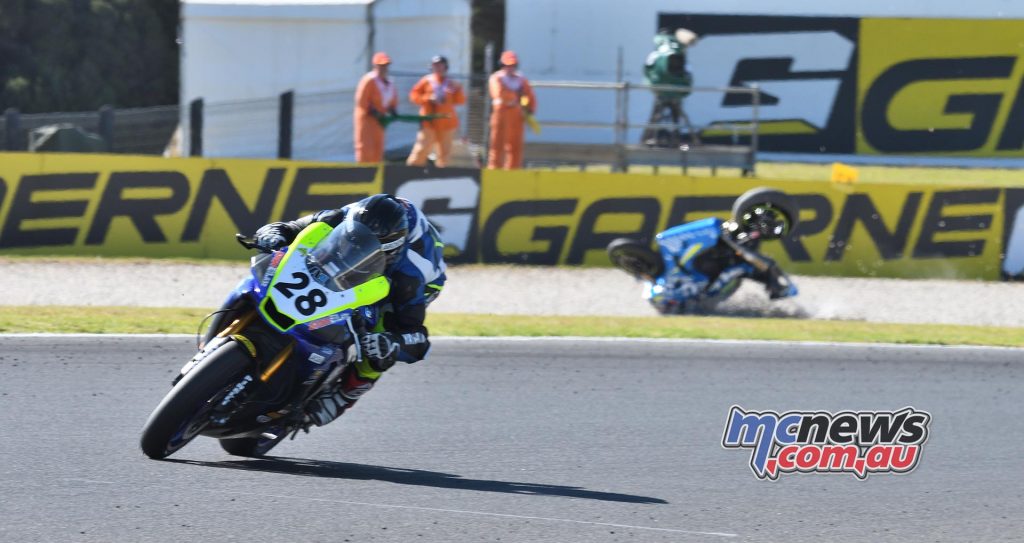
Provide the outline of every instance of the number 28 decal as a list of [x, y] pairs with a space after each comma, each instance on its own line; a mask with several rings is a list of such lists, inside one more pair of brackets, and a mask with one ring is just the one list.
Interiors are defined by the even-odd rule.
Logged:
[[317, 288], [310, 290], [304, 294], [296, 296], [296, 292], [301, 293], [308, 287], [311, 281], [310, 277], [305, 273], [298, 271], [294, 271], [291, 276], [296, 281], [292, 282], [279, 281], [273, 287], [290, 300], [294, 297], [294, 307], [301, 314], [307, 317], [314, 314], [318, 308], [325, 306], [327, 303], [327, 296], [321, 289]]

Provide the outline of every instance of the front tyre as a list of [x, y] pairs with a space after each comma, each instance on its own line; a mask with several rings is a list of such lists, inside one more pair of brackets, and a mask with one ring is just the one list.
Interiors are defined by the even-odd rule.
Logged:
[[612, 264], [638, 279], [643, 279], [652, 281], [664, 272], [664, 263], [660, 255], [654, 251], [647, 245], [636, 240], [628, 238], [618, 238], [609, 243], [607, 252]]
[[273, 437], [267, 436], [222, 439], [218, 440], [223, 450], [232, 455], [246, 457], [259, 457], [263, 456], [284, 439], [288, 433], [287, 428], [280, 428]]
[[142, 429], [140, 444], [143, 451], [150, 458], [161, 459], [171, 455], [189, 442], [208, 425], [210, 413], [214, 405], [213, 401], [221, 396], [229, 387], [233, 387], [241, 376], [251, 367], [252, 360], [245, 349], [232, 340], [204, 359], [174, 386], [152, 413]]

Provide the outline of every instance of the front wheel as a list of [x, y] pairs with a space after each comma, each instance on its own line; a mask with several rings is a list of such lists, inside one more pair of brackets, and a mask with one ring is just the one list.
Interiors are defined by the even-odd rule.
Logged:
[[652, 281], [664, 272], [664, 262], [659, 254], [654, 251], [647, 245], [631, 238], [619, 238], [612, 241], [607, 248], [607, 252], [612, 264], [637, 278]]
[[284, 439], [288, 433], [288, 428], [275, 429], [277, 433], [270, 435], [262, 435], [258, 437], [252, 437], [221, 439], [219, 441], [222, 449], [232, 455], [246, 457], [260, 457], [264, 455]]
[[143, 451], [149, 458], [162, 459], [172, 454], [187, 444], [209, 425], [209, 416], [218, 398], [230, 387], [235, 386], [239, 379], [251, 366], [251, 359], [245, 350], [232, 340], [208, 356], [182, 378], [171, 390], [152, 413], [142, 429], [140, 444]]

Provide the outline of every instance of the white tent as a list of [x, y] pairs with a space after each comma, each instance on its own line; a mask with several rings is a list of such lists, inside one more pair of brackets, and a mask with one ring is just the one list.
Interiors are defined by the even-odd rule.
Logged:
[[[203, 154], [207, 156], [274, 157], [277, 152], [278, 95], [291, 89], [296, 92], [293, 149], [294, 158], [325, 160], [352, 160], [353, 154], [351, 133], [352, 94], [359, 79], [369, 68], [373, 51], [386, 50], [393, 59], [392, 71], [424, 73], [432, 54], [447, 55], [452, 73], [468, 72], [470, 65], [470, 0], [184, 0], [182, 7], [181, 91], [184, 150], [188, 152], [189, 103], [200, 97], [204, 100]], [[411, 130], [389, 130], [388, 147], [407, 144]], [[406, 103], [400, 109], [412, 108]]]

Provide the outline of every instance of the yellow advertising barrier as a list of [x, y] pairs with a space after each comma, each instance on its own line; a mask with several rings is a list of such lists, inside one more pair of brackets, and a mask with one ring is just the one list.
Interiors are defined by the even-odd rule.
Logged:
[[20, 254], [235, 258], [246, 254], [234, 240], [235, 232], [248, 233], [271, 221], [292, 218], [325, 208], [337, 207], [381, 190], [379, 168], [269, 160], [174, 158], [111, 155], [0, 153], [0, 253]]
[[857, 109], [856, 152], [863, 153], [1017, 156], [1024, 154], [1024, 65], [1020, 37], [1024, 32], [1024, 20], [891, 19], [865, 18], [860, 21], [857, 84]]
[[795, 237], [764, 244], [763, 249], [791, 273], [854, 276], [1000, 278], [1001, 263], [1006, 276], [1024, 275], [1024, 189], [839, 183], [539, 171], [432, 170], [247, 159], [171, 159], [107, 155], [0, 153], [0, 254], [242, 258], [247, 254], [233, 239], [234, 232], [251, 233], [264, 224], [346, 204], [384, 190], [410, 199], [425, 211], [454, 249], [453, 260], [468, 262], [608, 266], [605, 246], [616, 237], [650, 238], [668, 227], [708, 216], [728, 217], [734, 198], [754, 186], [772, 186], [793, 195], [801, 207], [801, 225]]
[[732, 203], [740, 193], [757, 186], [772, 186], [795, 196], [802, 209], [800, 230], [795, 238], [763, 244], [763, 251], [777, 259], [787, 271], [799, 274], [860, 276], [998, 278], [1004, 228], [1003, 188], [935, 187], [920, 185], [839, 185], [828, 182], [789, 181], [533, 171], [484, 172], [480, 206], [480, 244], [482, 261], [601, 266], [609, 264], [603, 248], [616, 237], [653, 238], [657, 232], [684, 222], [710, 216], [728, 217]]

